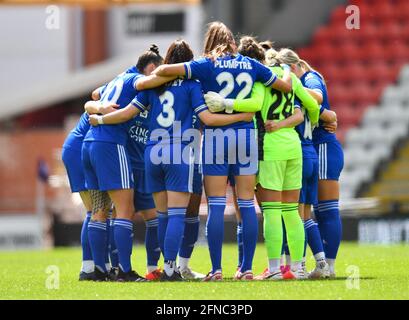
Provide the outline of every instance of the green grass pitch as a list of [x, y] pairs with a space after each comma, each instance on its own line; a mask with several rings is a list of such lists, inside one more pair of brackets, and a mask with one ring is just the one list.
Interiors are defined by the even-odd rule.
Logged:
[[[174, 299], [314, 299], [409, 299], [409, 247], [402, 245], [387, 246], [359, 245], [352, 243], [342, 243], [337, 264], [337, 280], [318, 280], [268, 282], [236, 282], [228, 279], [220, 283], [187, 282], [183, 283], [101, 283], [81, 282], [77, 280], [80, 264], [81, 253], [79, 248], [65, 249], [57, 249], [46, 251], [32, 251], [0, 252], [0, 299], [141, 299], [145, 300]], [[231, 277], [235, 269], [237, 254], [236, 245], [225, 245], [223, 253], [223, 268], [225, 278]], [[195, 249], [192, 261], [192, 267], [199, 272], [206, 273], [210, 267], [209, 255], [206, 247], [199, 246]], [[145, 271], [145, 252], [142, 246], [134, 248], [133, 260], [134, 268], [142, 275]], [[258, 245], [255, 259], [254, 270], [257, 273], [262, 271], [266, 265], [265, 249], [262, 245]], [[55, 272], [51, 275], [46, 272], [48, 266], [57, 266], [59, 271], [58, 289], [52, 285], [58, 284], [54, 280]], [[314, 262], [309, 252], [307, 264], [309, 270], [313, 267]]]

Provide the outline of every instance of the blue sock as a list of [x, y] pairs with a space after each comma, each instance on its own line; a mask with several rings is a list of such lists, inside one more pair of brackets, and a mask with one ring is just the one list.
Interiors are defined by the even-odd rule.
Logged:
[[106, 251], [105, 254], [105, 261], [106, 267], [107, 269], [111, 267], [110, 260], [110, 248], [109, 250], [110, 242], [110, 238], [109, 240], [110, 234], [110, 223], [111, 219], [108, 218], [106, 221], [107, 233]]
[[112, 218], [110, 222], [109, 235], [109, 253], [111, 265], [112, 268], [118, 268], [119, 264], [118, 255], [118, 251], [115, 243], [114, 230], [115, 219]]
[[256, 247], [258, 235], [258, 222], [253, 199], [250, 200], [238, 199], [238, 204], [242, 220], [243, 238], [243, 259], [241, 267], [241, 272], [252, 270], [252, 265]]
[[224, 213], [226, 205], [226, 197], [208, 197], [208, 217], [206, 227], [206, 232], [208, 244], [212, 265], [212, 273], [216, 272], [217, 270], [221, 270], [222, 248], [223, 241], [224, 235]]
[[318, 206], [318, 210], [315, 214], [323, 243], [324, 251], [327, 259], [335, 259], [339, 248], [342, 236], [342, 226], [340, 217], [339, 212], [338, 200], [329, 200], [327, 201], [319, 201]]
[[150, 266], [157, 266], [160, 258], [160, 249], [158, 239], [158, 218], [156, 218], [149, 220], [145, 221], [146, 227], [145, 240], [145, 244], [147, 256], [147, 265]]
[[322, 241], [319, 229], [318, 230], [318, 225], [312, 218], [308, 219], [304, 222], [305, 233], [309, 235], [307, 235], [308, 244], [312, 251], [313, 255], [315, 255], [321, 252], [324, 252]]
[[90, 221], [88, 224], [88, 236], [92, 254], [95, 265], [101, 272], [107, 272], [105, 264], [106, 249], [107, 237], [106, 222]]
[[238, 265], [239, 269], [242, 265], [243, 259], [243, 233], [242, 222], [239, 222], [237, 225], [237, 236], [238, 254]]
[[[307, 257], [306, 256], [306, 252], [308, 240], [308, 236], [306, 231], [304, 234], [305, 234], [304, 247], [303, 258]], [[303, 221], [304, 226], [305, 225], [305, 221]], [[305, 227], [304, 228], [305, 230]]]
[[124, 273], [126, 273], [132, 270], [131, 263], [131, 258], [133, 243], [133, 224], [131, 220], [123, 219], [116, 219], [114, 223], [114, 235], [116, 246], [117, 246], [119, 262], [119, 266]]
[[184, 233], [185, 223], [186, 207], [182, 208], [168, 208], [168, 222], [167, 226], [165, 239], [164, 244], [165, 253], [164, 257], [165, 261], [176, 261], [176, 258], [180, 249]]
[[158, 210], [158, 240], [161, 251], [164, 257], [164, 245], [166, 232], [168, 221], [168, 213], [166, 212], [159, 212]]
[[200, 220], [199, 216], [195, 216], [197, 217], [186, 217], [185, 220], [185, 225], [184, 234], [181, 247], [179, 251], [179, 256], [183, 258], [191, 258], [192, 253], [199, 234]]
[[82, 257], [82, 261], [88, 261], [93, 260], [90, 246], [88, 236], [88, 225], [90, 221], [91, 217], [91, 213], [89, 210], [83, 222], [81, 232], [81, 237]]

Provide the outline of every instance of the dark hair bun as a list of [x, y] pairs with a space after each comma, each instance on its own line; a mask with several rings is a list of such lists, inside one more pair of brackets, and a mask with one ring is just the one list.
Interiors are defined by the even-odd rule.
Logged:
[[152, 44], [149, 49], [149, 51], [151, 51], [158, 55], [159, 55], [159, 49], [157, 45], [153, 44]]

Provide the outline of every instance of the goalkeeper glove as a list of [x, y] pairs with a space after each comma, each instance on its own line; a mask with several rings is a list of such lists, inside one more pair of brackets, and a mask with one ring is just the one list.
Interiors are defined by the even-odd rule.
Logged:
[[225, 99], [219, 94], [215, 92], [210, 91], [204, 95], [205, 101], [209, 109], [212, 113], [224, 111], [227, 113], [232, 113], [233, 111], [233, 106], [234, 100], [232, 99]]

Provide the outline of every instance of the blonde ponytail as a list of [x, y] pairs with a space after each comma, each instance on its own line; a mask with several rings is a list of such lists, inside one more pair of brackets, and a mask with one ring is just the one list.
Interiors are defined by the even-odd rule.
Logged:
[[304, 60], [300, 58], [296, 52], [288, 48], [284, 48], [283, 50], [282, 48], [278, 54], [279, 59], [284, 63], [290, 65], [294, 64], [298, 65], [306, 71], [309, 72], [314, 72], [318, 74], [324, 82], [325, 84], [325, 80], [323, 76], [313, 68], [309, 65], [309, 63]]
[[270, 49], [265, 52], [265, 56], [266, 64], [269, 66], [273, 66], [276, 64], [281, 64], [282, 62], [278, 56], [278, 52], [277, 51], [273, 49]]

